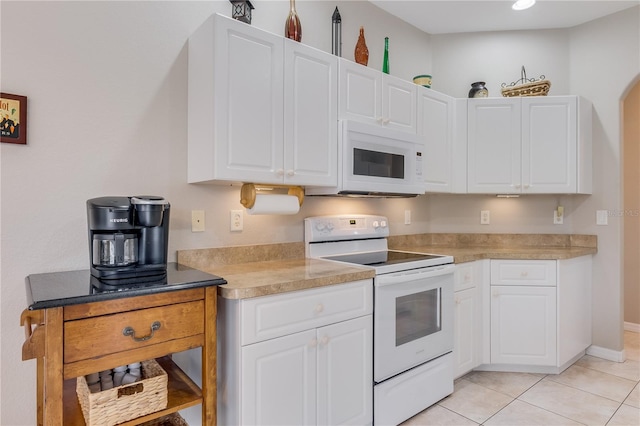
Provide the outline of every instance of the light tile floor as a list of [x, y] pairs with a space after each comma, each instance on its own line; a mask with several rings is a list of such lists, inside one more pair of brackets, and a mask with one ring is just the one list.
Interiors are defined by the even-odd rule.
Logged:
[[444, 425], [546, 425], [605, 425], [640, 426], [640, 334], [625, 331], [625, 351], [627, 358], [624, 363], [617, 363], [586, 355], [562, 373], [558, 375], [492, 372], [472, 372], [455, 381], [454, 393], [428, 409], [405, 421], [401, 426]]

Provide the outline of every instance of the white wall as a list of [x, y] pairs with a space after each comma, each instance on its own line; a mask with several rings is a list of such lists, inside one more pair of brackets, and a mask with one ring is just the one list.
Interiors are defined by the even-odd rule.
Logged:
[[502, 97], [500, 90], [503, 83], [509, 85], [521, 78], [521, 66], [525, 67], [527, 78], [539, 78], [543, 75], [551, 82], [550, 95], [576, 94], [569, 92], [568, 32], [564, 30], [549, 30], [545, 31], [519, 31], [453, 34], [432, 36], [434, 72], [434, 82], [442, 82], [436, 89], [456, 97], [467, 97], [472, 82], [485, 81], [490, 97]]
[[[185, 43], [190, 33], [214, 11], [229, 15], [231, 7], [227, 0], [204, 2], [0, 2], [2, 47], [1, 91], [29, 96], [29, 139], [27, 147], [4, 144], [0, 147], [1, 217], [0, 329], [2, 334], [0, 388], [0, 425], [34, 425], [35, 413], [35, 362], [19, 360], [23, 334], [18, 325], [20, 312], [26, 305], [24, 277], [34, 273], [88, 268], [85, 199], [103, 195], [155, 194], [165, 196], [172, 204], [170, 251], [173, 260], [178, 249], [295, 241], [303, 241], [302, 219], [307, 216], [345, 212], [380, 213], [389, 216], [392, 234], [427, 232], [599, 232], [601, 249], [613, 253], [605, 259], [618, 264], [620, 238], [615, 226], [604, 229], [593, 227], [593, 209], [618, 205], [620, 195], [606, 198], [610, 188], [597, 184], [594, 196], [535, 196], [512, 200], [498, 200], [494, 197], [441, 195], [395, 200], [341, 200], [307, 197], [299, 215], [276, 217], [245, 216], [245, 232], [232, 234], [228, 229], [229, 210], [240, 208], [238, 187], [186, 184], [186, 124], [187, 52]], [[529, 75], [547, 74], [555, 94], [573, 93], [591, 97], [593, 83], [589, 74], [582, 80], [587, 45], [613, 28], [617, 29], [596, 45], [595, 55], [604, 54], [609, 63], [593, 70], [612, 73], [620, 86], [637, 74], [638, 38], [629, 40], [629, 32], [638, 29], [638, 17], [619, 14], [602, 24], [574, 30], [431, 37], [364, 2], [337, 2], [343, 18], [343, 57], [351, 58], [359, 27], [364, 24], [372, 68], [381, 68], [383, 39], [390, 36], [391, 73], [406, 79], [432, 71], [435, 89], [462, 98], [477, 76], [487, 79], [492, 94], [498, 94], [499, 83], [519, 78], [520, 66], [526, 64]], [[297, 1], [303, 28], [303, 42], [330, 52], [331, 38], [331, 15], [336, 3], [325, 1]], [[618, 113], [614, 99], [622, 91], [616, 86], [611, 94], [603, 93], [594, 99], [599, 120], [598, 140], [607, 139], [607, 150], [618, 149]], [[289, 2], [254, 1], [254, 26], [281, 34]], [[605, 273], [597, 255], [598, 275], [612, 290], [612, 295], [598, 294], [613, 313], [598, 309], [596, 321], [619, 328], [619, 315], [620, 275]], [[598, 178], [614, 185], [618, 179], [619, 161], [615, 155], [599, 159]], [[207, 232], [195, 234], [190, 233], [190, 211], [205, 209]], [[566, 225], [551, 226], [551, 212], [560, 201], [566, 208]], [[608, 58], [611, 46], [632, 45], [620, 52], [632, 58], [623, 63]], [[515, 51], [514, 37], [535, 51], [535, 62]], [[601, 345], [618, 350], [621, 340], [614, 336], [596, 336]], [[492, 225], [479, 226], [478, 212], [486, 207], [492, 210]], [[403, 225], [404, 209], [412, 209], [413, 225]], [[569, 56], [575, 44], [578, 52]]]
[[[614, 213], [624, 210], [621, 187], [622, 169], [621, 155], [622, 137], [621, 127], [622, 123], [621, 109], [622, 101], [627, 92], [640, 75], [640, 6], [578, 27], [571, 31], [570, 50], [570, 72], [571, 90], [589, 97], [594, 105], [594, 195], [585, 199], [576, 210], [576, 225], [588, 233], [598, 234], [599, 252], [594, 261], [594, 286], [593, 290], [594, 340], [600, 347], [622, 350], [623, 296], [622, 276], [623, 260], [622, 252], [623, 238], [622, 218]], [[609, 226], [596, 226], [593, 216], [597, 209], [613, 211], [614, 216], [609, 217]]]

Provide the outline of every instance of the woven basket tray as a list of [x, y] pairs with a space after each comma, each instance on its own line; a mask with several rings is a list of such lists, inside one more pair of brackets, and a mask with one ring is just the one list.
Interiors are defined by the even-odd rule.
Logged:
[[144, 423], [144, 426], [188, 426], [188, 424], [178, 413], [174, 413], [167, 416], [162, 417], [162, 418], [149, 421]]
[[166, 408], [168, 399], [167, 394], [167, 386], [168, 378], [167, 374], [155, 360], [142, 361], [142, 380], [128, 385], [124, 385], [100, 392], [91, 393], [84, 376], [77, 378], [76, 390], [85, 421], [87, 426], [111, 426], [145, 415], [161, 410]]
[[549, 91], [551, 83], [547, 80], [542, 80], [540, 81], [532, 82], [510, 87], [505, 87], [501, 89], [501, 92], [504, 97], [514, 97], [537, 96], [546, 96]]

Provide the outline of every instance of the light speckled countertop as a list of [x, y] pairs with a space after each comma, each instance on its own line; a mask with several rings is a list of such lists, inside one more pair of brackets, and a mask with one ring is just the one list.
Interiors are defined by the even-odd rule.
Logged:
[[597, 237], [593, 235], [559, 234], [419, 234], [413, 235], [390, 236], [387, 243], [391, 249], [437, 254], [450, 255], [454, 257], [454, 263], [461, 263], [485, 259], [548, 259], [552, 260], [567, 259], [597, 253]]
[[415, 245], [417, 246], [397, 247], [393, 247], [398, 250], [447, 255], [454, 256], [454, 263], [461, 263], [485, 259], [549, 259], [553, 260], [566, 259], [593, 254], [597, 252], [596, 248], [580, 247], [522, 247], [457, 247], [426, 245]]
[[[373, 278], [376, 272], [371, 268], [315, 259], [305, 259], [303, 242], [259, 245], [185, 250], [179, 250], [177, 259], [179, 263], [222, 277], [229, 283], [218, 287], [220, 296], [229, 299], [242, 299], [349, 282]], [[388, 245], [392, 249], [454, 256], [455, 264], [484, 259], [566, 259], [597, 253], [597, 237], [592, 235], [548, 234], [420, 234], [388, 237]]]
[[178, 251], [178, 263], [186, 265], [224, 278], [228, 284], [218, 287], [219, 296], [229, 299], [242, 299], [343, 283], [372, 278], [376, 275], [373, 269], [356, 265], [352, 266], [329, 261], [304, 258], [304, 243], [283, 243], [279, 244], [186, 250]]

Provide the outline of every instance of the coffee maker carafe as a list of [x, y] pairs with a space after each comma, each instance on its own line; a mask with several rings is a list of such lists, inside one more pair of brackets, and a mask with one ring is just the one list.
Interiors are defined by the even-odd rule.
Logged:
[[161, 279], [166, 275], [170, 209], [169, 203], [161, 197], [153, 196], [143, 196], [121, 197], [97, 197], [87, 201], [87, 209], [91, 273], [95, 277], [101, 280], [108, 280], [110, 284], [128, 283]]

